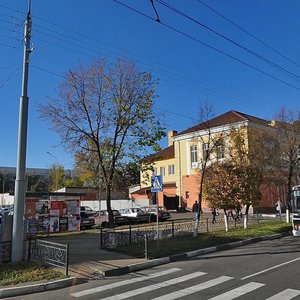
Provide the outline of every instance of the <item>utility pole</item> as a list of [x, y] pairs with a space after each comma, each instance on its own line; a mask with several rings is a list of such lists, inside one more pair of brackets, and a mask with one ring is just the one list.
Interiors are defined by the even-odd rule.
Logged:
[[24, 36], [24, 49], [23, 64], [22, 87], [22, 93], [20, 99], [19, 121], [18, 138], [17, 169], [16, 167], [15, 195], [14, 206], [13, 228], [12, 241], [12, 262], [17, 262], [23, 260], [24, 226], [24, 209], [26, 189], [26, 159], [27, 137], [28, 113], [28, 107], [29, 99], [27, 95], [28, 83], [29, 59], [29, 55], [31, 51], [30, 44], [31, 30], [32, 20], [30, 11], [31, 5], [31, 0], [28, 0], [28, 11], [25, 23]]

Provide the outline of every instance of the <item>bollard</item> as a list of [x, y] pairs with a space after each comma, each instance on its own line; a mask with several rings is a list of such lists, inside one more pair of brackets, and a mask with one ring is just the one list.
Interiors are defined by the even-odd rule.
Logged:
[[172, 236], [174, 239], [174, 220], [172, 220]]
[[209, 219], [207, 217], [206, 220], [207, 234], [209, 231]]
[[103, 235], [102, 228], [100, 228], [100, 249], [103, 249]]
[[65, 274], [68, 278], [69, 274], [68, 272], [69, 268], [69, 243], [67, 243], [66, 246], [66, 261], [65, 270]]
[[145, 259], [148, 259], [148, 241], [147, 234], [144, 235], [145, 243], [145, 248], [144, 252], [145, 256]]
[[130, 245], [132, 240], [131, 231], [131, 224], [129, 227], [129, 243]]
[[[30, 260], [31, 256], [31, 243], [32, 239], [30, 235], [29, 237], [28, 250], [28, 262]], [[4, 250], [3, 252], [3, 258], [4, 256]], [[3, 262], [3, 259], [2, 260]]]

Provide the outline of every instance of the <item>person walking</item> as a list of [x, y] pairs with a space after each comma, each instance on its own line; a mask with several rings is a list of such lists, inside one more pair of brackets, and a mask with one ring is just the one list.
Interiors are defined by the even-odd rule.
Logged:
[[198, 218], [199, 209], [199, 205], [197, 201], [195, 201], [194, 205], [193, 203], [192, 211], [194, 214], [194, 220], [195, 222]]

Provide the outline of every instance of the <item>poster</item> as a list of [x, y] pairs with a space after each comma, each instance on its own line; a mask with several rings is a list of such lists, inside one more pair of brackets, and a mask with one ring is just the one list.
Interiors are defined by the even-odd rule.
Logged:
[[27, 217], [31, 217], [35, 216], [36, 208], [36, 200], [26, 200], [26, 215]]
[[27, 232], [30, 234], [36, 234], [38, 233], [39, 225], [39, 220], [37, 219], [28, 219], [27, 222]]
[[51, 209], [50, 211], [50, 215], [53, 216], [59, 216], [60, 214], [59, 215], [60, 211], [57, 209]]
[[35, 213], [38, 214], [47, 214], [49, 213], [48, 202], [49, 201], [37, 201], [35, 204]]
[[51, 204], [50, 215], [54, 216], [58, 216], [63, 214], [64, 207], [65, 203], [64, 201], [52, 201], [50, 202]]
[[47, 233], [48, 232], [50, 231], [50, 219], [48, 218], [43, 218], [43, 232]]
[[67, 201], [67, 211], [68, 215], [79, 215], [80, 213], [80, 206], [79, 201]]
[[80, 217], [69, 217], [68, 220], [68, 230], [71, 231], [79, 231], [80, 229]]
[[68, 218], [66, 217], [62, 217], [60, 218], [59, 219], [59, 231], [67, 231], [68, 229]]
[[50, 232], [58, 232], [59, 230], [59, 218], [57, 217], [50, 217]]

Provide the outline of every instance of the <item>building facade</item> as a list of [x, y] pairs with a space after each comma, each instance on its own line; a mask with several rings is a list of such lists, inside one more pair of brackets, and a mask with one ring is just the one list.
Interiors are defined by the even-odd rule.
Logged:
[[[168, 132], [168, 147], [146, 158], [153, 163], [153, 169], [145, 172], [141, 172], [141, 189], [130, 194], [132, 199], [150, 199], [150, 202], [162, 205], [169, 209], [191, 208], [194, 202], [198, 200], [200, 187], [201, 171], [205, 160], [208, 166], [214, 162], [230, 159], [232, 150], [233, 142], [230, 133], [233, 129], [241, 132], [246, 138], [246, 146], [251, 152], [251, 144], [249, 138], [249, 132], [256, 133], [272, 130], [272, 122], [235, 111], [228, 111], [228, 112], [180, 132], [172, 130]], [[287, 194], [281, 189], [261, 185], [262, 198], [260, 202], [260, 206], [267, 207], [274, 207], [279, 198], [284, 198]], [[163, 192], [151, 193], [151, 183], [150, 178], [154, 175], [161, 175], [163, 178]], [[202, 206], [203, 210], [208, 209], [208, 205], [203, 198]], [[213, 152], [210, 147], [214, 148]]]

